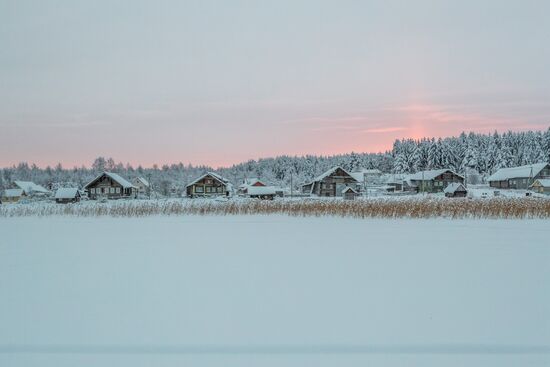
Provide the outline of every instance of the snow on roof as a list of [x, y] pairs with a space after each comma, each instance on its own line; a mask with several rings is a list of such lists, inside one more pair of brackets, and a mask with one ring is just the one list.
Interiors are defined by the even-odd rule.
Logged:
[[550, 179], [537, 179], [531, 186], [531, 187], [533, 186], [538, 182], [540, 186], [545, 187], [550, 187]]
[[275, 195], [277, 190], [275, 187], [271, 186], [249, 186], [247, 189], [247, 193], [249, 196], [264, 195]]
[[[320, 181], [329, 176], [337, 170], [340, 169], [355, 180], [358, 181], [354, 176], [339, 166], [335, 166], [316, 177], [310, 182], [305, 184], [306, 185], [310, 184], [314, 182]], [[362, 177], [360, 181], [364, 180], [362, 179]]]
[[488, 181], [501, 181], [516, 178], [523, 178], [534, 177], [540, 173], [549, 163], [537, 163], [535, 164], [527, 165], [515, 167], [505, 168], [501, 168], [488, 178]]
[[83, 187], [86, 188], [97, 180], [101, 177], [105, 175], [109, 177], [114, 181], [121, 185], [124, 188], [136, 188], [133, 184], [119, 175], [115, 173], [105, 171], [99, 175]]
[[403, 184], [404, 179], [405, 179], [404, 175], [398, 174], [392, 174], [387, 177], [385, 181], [386, 184]]
[[191, 186], [195, 184], [202, 179], [207, 176], [210, 176], [214, 178], [223, 184], [228, 186], [229, 188], [229, 180], [228, 180], [217, 174], [212, 172], [207, 172], [205, 173], [187, 185], [187, 187]]
[[49, 193], [49, 190], [40, 185], [35, 184], [34, 182], [26, 181], [14, 181], [15, 185], [17, 186], [24, 191], [26, 195], [33, 193]]
[[459, 190], [460, 191], [467, 191], [465, 187], [460, 183], [452, 182], [454, 183], [450, 183], [444, 190], [444, 193], [454, 193]]
[[136, 177], [134, 180], [134, 182], [140, 183], [144, 185], [145, 186], [149, 186], [149, 183], [145, 178], [141, 177]]
[[348, 186], [346, 187], [342, 190], [342, 193], [345, 193], [349, 191], [352, 191], [353, 193], [357, 193], [357, 191], [351, 187]]
[[76, 197], [79, 191], [78, 188], [60, 188], [56, 191], [55, 195], [55, 199], [72, 199]]
[[6, 189], [4, 192], [4, 197], [11, 198], [19, 197], [22, 196], [24, 191], [21, 189]]
[[463, 178], [462, 176], [449, 169], [436, 169], [438, 170], [434, 170], [420, 171], [415, 173], [408, 176], [407, 180], [424, 180], [424, 181], [428, 180], [432, 180], [439, 176], [440, 175], [446, 172], [450, 172], [458, 176]]

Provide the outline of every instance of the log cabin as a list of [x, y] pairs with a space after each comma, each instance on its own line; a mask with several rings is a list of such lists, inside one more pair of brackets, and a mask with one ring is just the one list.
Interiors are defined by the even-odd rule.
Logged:
[[144, 195], [149, 193], [150, 185], [150, 183], [145, 178], [141, 177], [135, 177], [132, 181], [133, 185], [137, 187], [138, 191], [138, 193]]
[[302, 193], [326, 197], [339, 197], [343, 196], [343, 190], [350, 186], [356, 190], [360, 187], [360, 182], [343, 168], [338, 166], [332, 168], [320, 175], [316, 177], [310, 182], [302, 185]]
[[420, 171], [407, 177], [403, 183], [403, 191], [429, 192], [442, 192], [450, 183], [464, 183], [464, 177], [456, 173], [449, 169], [438, 169], [436, 170]]
[[547, 163], [537, 163], [535, 164], [506, 168], [501, 168], [488, 178], [489, 185], [492, 187], [502, 189], [527, 189], [533, 184], [534, 180], [541, 179], [546, 179], [550, 178], [550, 165]]
[[131, 198], [137, 198], [138, 188], [130, 182], [119, 175], [111, 172], [104, 172], [91, 181], [91, 182], [84, 186], [84, 188], [88, 193], [89, 198], [94, 200], [102, 198], [112, 199]]
[[228, 197], [231, 196], [232, 185], [228, 180], [213, 172], [207, 172], [190, 183], [186, 187], [186, 195], [191, 198], [200, 197], [211, 197], [224, 196]]

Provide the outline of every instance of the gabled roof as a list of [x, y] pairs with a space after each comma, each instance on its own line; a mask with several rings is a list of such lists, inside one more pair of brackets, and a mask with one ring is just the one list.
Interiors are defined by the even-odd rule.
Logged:
[[137, 182], [142, 184], [143, 185], [148, 187], [149, 185], [149, 183], [145, 178], [141, 177], [136, 177], [134, 180], [134, 182]]
[[434, 179], [440, 175], [446, 172], [450, 172], [462, 178], [464, 177], [460, 175], [449, 169], [436, 169], [438, 170], [434, 170], [420, 171], [415, 173], [408, 176], [407, 180], [418, 180], [422, 181], [423, 180], [425, 181]]
[[24, 191], [21, 189], [6, 189], [3, 196], [9, 198], [19, 197], [23, 195]]
[[206, 172], [190, 183], [185, 187], [187, 187], [191, 186], [195, 184], [207, 176], [211, 176], [212, 177], [221, 183], [228, 186], [229, 180], [226, 179], [215, 173], [211, 172]]
[[14, 184], [24, 191], [27, 195], [31, 194], [32, 193], [42, 193], [46, 194], [50, 192], [50, 191], [43, 187], [43, 186], [35, 184], [34, 182], [26, 181], [14, 181]]
[[311, 181], [301, 186], [303, 186], [308, 185], [314, 182], [320, 181], [334, 173], [336, 170], [340, 169], [349, 176], [356, 181], [359, 182], [357, 179], [348, 172], [341, 167], [339, 166], [335, 166], [316, 177]]
[[114, 181], [121, 185], [124, 188], [136, 188], [134, 185], [127, 180], [123, 178], [119, 175], [115, 173], [109, 172], [103, 172], [83, 187], [85, 189], [93, 183], [97, 181], [97, 180], [105, 175], [109, 177]]
[[525, 178], [534, 177], [540, 173], [549, 163], [537, 163], [535, 164], [527, 165], [515, 167], [505, 168], [501, 168], [488, 178], [488, 181], [502, 181], [510, 179], [519, 178]]
[[530, 186], [533, 187], [537, 182], [540, 186], [545, 187], [550, 187], [550, 179], [538, 179]]
[[450, 183], [444, 190], [444, 193], [454, 193], [457, 191], [467, 191], [465, 187], [460, 183], [452, 182], [454, 183]]
[[79, 195], [79, 191], [78, 188], [60, 188], [56, 191], [55, 195], [55, 199], [73, 199]]
[[342, 193], [346, 193], [346, 192], [350, 191], [354, 193], [359, 193], [356, 190], [351, 187], [348, 186], [346, 187], [342, 190]]

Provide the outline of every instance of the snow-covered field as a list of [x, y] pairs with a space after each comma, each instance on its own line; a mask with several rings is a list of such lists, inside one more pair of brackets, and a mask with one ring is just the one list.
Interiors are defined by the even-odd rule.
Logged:
[[17, 217], [0, 219], [0, 366], [306, 366], [544, 366], [550, 363], [550, 228], [547, 220], [356, 219], [331, 217], [301, 218], [274, 215], [268, 216], [156, 216], [137, 218]]

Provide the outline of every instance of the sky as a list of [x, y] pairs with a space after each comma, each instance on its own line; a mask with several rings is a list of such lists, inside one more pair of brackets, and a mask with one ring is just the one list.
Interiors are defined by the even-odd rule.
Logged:
[[485, 132], [514, 130], [547, 129], [550, 125], [550, 1], [465, 1], [358, 1], [288, 0], [266, 1], [110, 1], [0, 0], [0, 167], [25, 161], [44, 166], [60, 162], [66, 167], [90, 165], [96, 156], [113, 157], [116, 161], [147, 166], [183, 162], [218, 167], [268, 156], [382, 151], [390, 149], [395, 139], [456, 135], [463, 131]]

